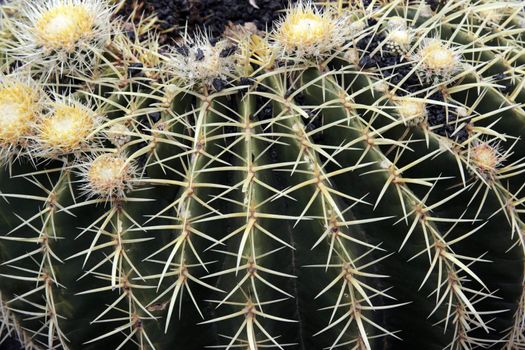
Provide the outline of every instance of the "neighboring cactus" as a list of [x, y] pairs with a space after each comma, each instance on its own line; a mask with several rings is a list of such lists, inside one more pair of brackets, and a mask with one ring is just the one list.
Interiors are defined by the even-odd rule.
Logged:
[[525, 96], [524, 5], [519, 2], [467, 1], [332, 1], [317, 5], [300, 1], [265, 35], [243, 32], [212, 41], [205, 34], [183, 35], [176, 47], [162, 47], [153, 31], [157, 19], [151, 16], [130, 24], [112, 16], [117, 8], [102, 0], [12, 0], [0, 6], [0, 239], [0, 340], [15, 336], [26, 349], [264, 349], [525, 349]]

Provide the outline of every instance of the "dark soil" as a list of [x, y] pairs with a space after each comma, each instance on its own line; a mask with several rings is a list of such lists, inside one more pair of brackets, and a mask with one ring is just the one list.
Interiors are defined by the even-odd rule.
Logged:
[[166, 32], [172, 32], [168, 36], [175, 39], [187, 23], [189, 33], [199, 30], [204, 30], [212, 37], [220, 36], [228, 26], [239, 24], [243, 25], [247, 23], [253, 24], [260, 30], [264, 30], [279, 18], [282, 10], [288, 8], [289, 0], [251, 0], [226, 0], [129, 0], [120, 14], [125, 16], [129, 15], [134, 7], [139, 7], [139, 13], [155, 13], [160, 21], [159, 29]]
[[[431, 82], [422, 81], [416, 74], [412, 73], [414, 67], [413, 64], [404, 64], [405, 61], [398, 52], [388, 52], [371, 54], [386, 38], [384, 34], [380, 33], [368, 35], [357, 42], [357, 48], [363, 52], [359, 65], [364, 68], [371, 68], [375, 67], [380, 70], [384, 78], [389, 79], [389, 82], [396, 85], [401, 83], [401, 89], [396, 91], [396, 95], [402, 95], [411, 94], [416, 97], [420, 97], [441, 102], [446, 102], [445, 97], [440, 92], [436, 92], [430, 96], [420, 95], [419, 91], [425, 91], [432, 86]], [[454, 140], [459, 143], [464, 142], [470, 136], [463, 123], [457, 121], [459, 117], [454, 109], [448, 109], [441, 104], [435, 104], [429, 103], [426, 108], [428, 125], [432, 127], [434, 132], [440, 135]], [[495, 79], [502, 85], [508, 84], [507, 76], [499, 75]], [[369, 20], [369, 25], [372, 26], [378, 23], [374, 20]], [[469, 120], [465, 119], [461, 122], [469, 122]]]
[[[4, 342], [0, 344], [0, 350], [23, 350], [18, 341], [19, 340], [17, 340], [13, 338], [6, 338]], [[0, 4], [1, 2], [1, 0], [0, 0]], [[1, 339], [1, 334], [0, 337]]]

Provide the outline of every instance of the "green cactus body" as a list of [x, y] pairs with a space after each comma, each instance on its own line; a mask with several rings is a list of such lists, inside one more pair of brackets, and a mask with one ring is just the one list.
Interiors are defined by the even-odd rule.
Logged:
[[0, 339], [17, 338], [25, 349], [216, 349], [463, 349], [525, 349], [525, 146], [524, 5], [516, 1], [373, 1], [365, 6], [359, 1], [334, 1], [315, 5], [307, 1], [294, 4], [269, 33], [238, 32], [213, 43], [204, 34], [186, 35], [174, 48], [160, 45], [153, 15], [130, 24], [115, 15], [118, 6], [102, 0], [11, 0], [0, 7]]

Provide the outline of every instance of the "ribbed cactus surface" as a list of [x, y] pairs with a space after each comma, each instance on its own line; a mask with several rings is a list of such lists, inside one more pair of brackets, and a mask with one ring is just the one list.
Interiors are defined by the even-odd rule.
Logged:
[[133, 13], [134, 22], [115, 16], [123, 4], [97, 0], [7, 0], [0, 8], [0, 339], [17, 338], [25, 349], [321, 349], [412, 350], [525, 349], [525, 5], [521, 1], [460, 0], [438, 1], [357, 1], [297, 2], [266, 32], [238, 27], [219, 39], [182, 30], [177, 45], [160, 45], [158, 30], [166, 29], [152, 13]]

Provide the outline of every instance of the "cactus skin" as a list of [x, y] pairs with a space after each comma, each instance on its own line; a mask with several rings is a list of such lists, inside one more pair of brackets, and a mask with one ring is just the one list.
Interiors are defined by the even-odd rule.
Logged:
[[[144, 18], [130, 31], [116, 19], [101, 35], [109, 35], [102, 48], [100, 37], [57, 37], [69, 45], [27, 65], [19, 64], [27, 37], [27, 1], [12, 0], [0, 6], [0, 90], [23, 84], [35, 94], [33, 99], [0, 98], [0, 153], [5, 161], [0, 171], [0, 340], [14, 335], [26, 349], [198, 349], [209, 348], [370, 349], [525, 349], [525, 146], [524, 5], [518, 2], [470, 1], [373, 1], [369, 3], [335, 1], [317, 8], [305, 1], [293, 7], [272, 32], [262, 35], [242, 33], [213, 45], [199, 34], [174, 48], [160, 48], [153, 31], [154, 17]], [[42, 0], [48, 6], [96, 4], [111, 12], [119, 9], [99, 0]], [[58, 102], [81, 107], [75, 111], [53, 124]], [[88, 51], [88, 61], [70, 62], [50, 56], [72, 49], [71, 58]], [[93, 122], [90, 133], [67, 129], [76, 119]], [[31, 123], [25, 125], [21, 108], [30, 105]], [[95, 42], [94, 46], [70, 46], [79, 42]], [[69, 25], [63, 18], [54, 31]]]

